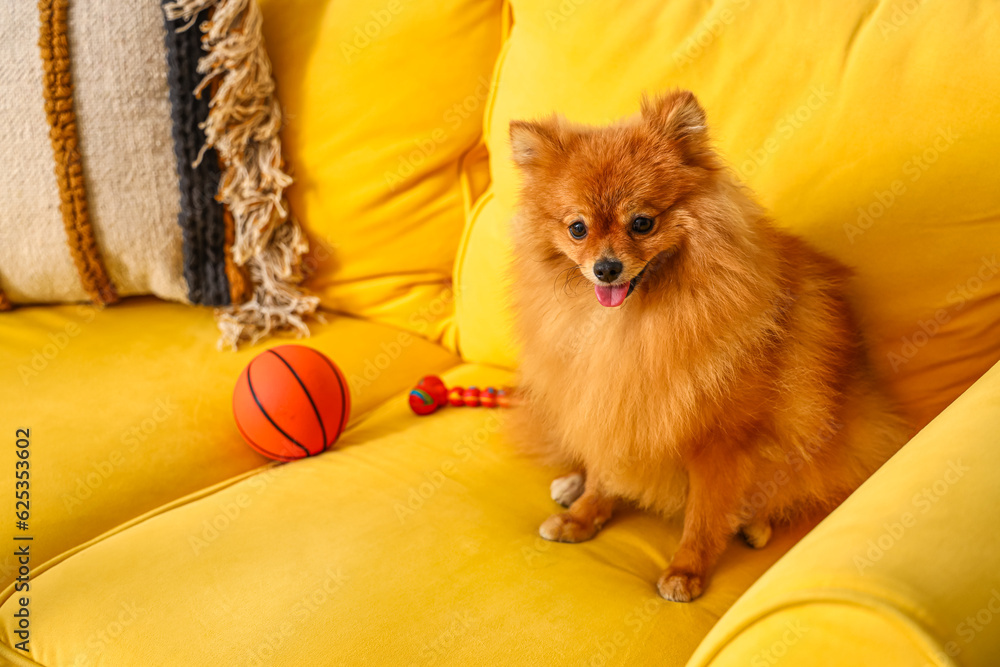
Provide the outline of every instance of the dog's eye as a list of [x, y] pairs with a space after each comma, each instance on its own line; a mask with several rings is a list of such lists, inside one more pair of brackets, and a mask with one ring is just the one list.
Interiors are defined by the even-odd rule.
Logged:
[[579, 240], [585, 238], [588, 231], [586, 225], [580, 221], [576, 221], [569, 226], [569, 232], [573, 238]]
[[645, 216], [637, 216], [632, 223], [632, 230], [637, 233], [642, 234], [648, 233], [653, 228], [653, 219]]

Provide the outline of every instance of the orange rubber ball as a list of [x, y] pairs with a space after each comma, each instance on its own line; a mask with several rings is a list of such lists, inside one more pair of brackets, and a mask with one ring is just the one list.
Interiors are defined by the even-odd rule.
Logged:
[[281, 461], [290, 461], [322, 453], [336, 442], [348, 421], [351, 404], [347, 383], [341, 370], [324, 354], [307, 346], [291, 344], [269, 349], [255, 357], [242, 372], [235, 387], [233, 398], [233, 411], [237, 427], [248, 444], [264, 456]]

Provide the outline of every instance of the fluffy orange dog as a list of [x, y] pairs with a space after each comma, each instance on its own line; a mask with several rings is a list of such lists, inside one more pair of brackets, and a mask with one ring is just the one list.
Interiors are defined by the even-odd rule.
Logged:
[[522, 405], [514, 414], [515, 439], [539, 446], [551, 459], [582, 471], [554, 481], [553, 497], [570, 508], [545, 520], [539, 532], [547, 539], [574, 543], [592, 538], [611, 516], [616, 502], [622, 499], [663, 514], [684, 510], [683, 532], [677, 552], [657, 584], [662, 597], [687, 602], [702, 594], [715, 563], [731, 537], [740, 531], [751, 546], [764, 547], [775, 524], [805, 512], [829, 512], [905, 442], [909, 433], [873, 380], [846, 296], [848, 269], [774, 226], [744, 187], [723, 167], [707, 141], [705, 113], [690, 92], [675, 92], [642, 104], [641, 116], [604, 128], [575, 126], [557, 117], [541, 122], [511, 122], [512, 155], [523, 176], [522, 206], [515, 222], [515, 307], [523, 351], [520, 361]]

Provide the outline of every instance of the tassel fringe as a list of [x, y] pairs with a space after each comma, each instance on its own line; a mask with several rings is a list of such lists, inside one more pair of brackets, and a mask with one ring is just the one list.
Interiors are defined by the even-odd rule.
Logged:
[[263, 46], [261, 12], [255, 0], [172, 0], [163, 5], [168, 19], [187, 21], [179, 30], [189, 29], [202, 9], [214, 8], [211, 19], [200, 24], [206, 54], [199, 60], [198, 71], [203, 77], [195, 93], [213, 91], [207, 120], [201, 125], [207, 139], [198, 160], [210, 146], [216, 149], [224, 166], [217, 197], [231, 213], [235, 224], [231, 252], [234, 263], [249, 273], [253, 292], [246, 302], [215, 310], [221, 334], [219, 348], [237, 348], [243, 341], [253, 343], [277, 331], [292, 330], [303, 336], [310, 335], [304, 319], [316, 315], [319, 299], [300, 290], [302, 258], [309, 246], [302, 228], [290, 217], [284, 190], [293, 181], [284, 170], [280, 138], [281, 112], [275, 94], [270, 62]]

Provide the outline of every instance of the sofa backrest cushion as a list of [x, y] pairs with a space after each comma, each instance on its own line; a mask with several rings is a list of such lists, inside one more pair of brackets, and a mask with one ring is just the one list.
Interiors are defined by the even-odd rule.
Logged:
[[452, 310], [450, 282], [455, 254], [466, 216], [459, 162], [481, 137], [483, 112], [500, 43], [502, 10], [500, 0], [446, 0], [431, 3], [414, 0], [260, 0], [264, 15], [264, 31], [285, 116], [283, 136], [289, 169], [295, 180], [288, 193], [294, 212], [309, 231], [313, 247], [307, 262], [315, 272], [307, 283], [330, 309], [412, 329], [433, 339]]

